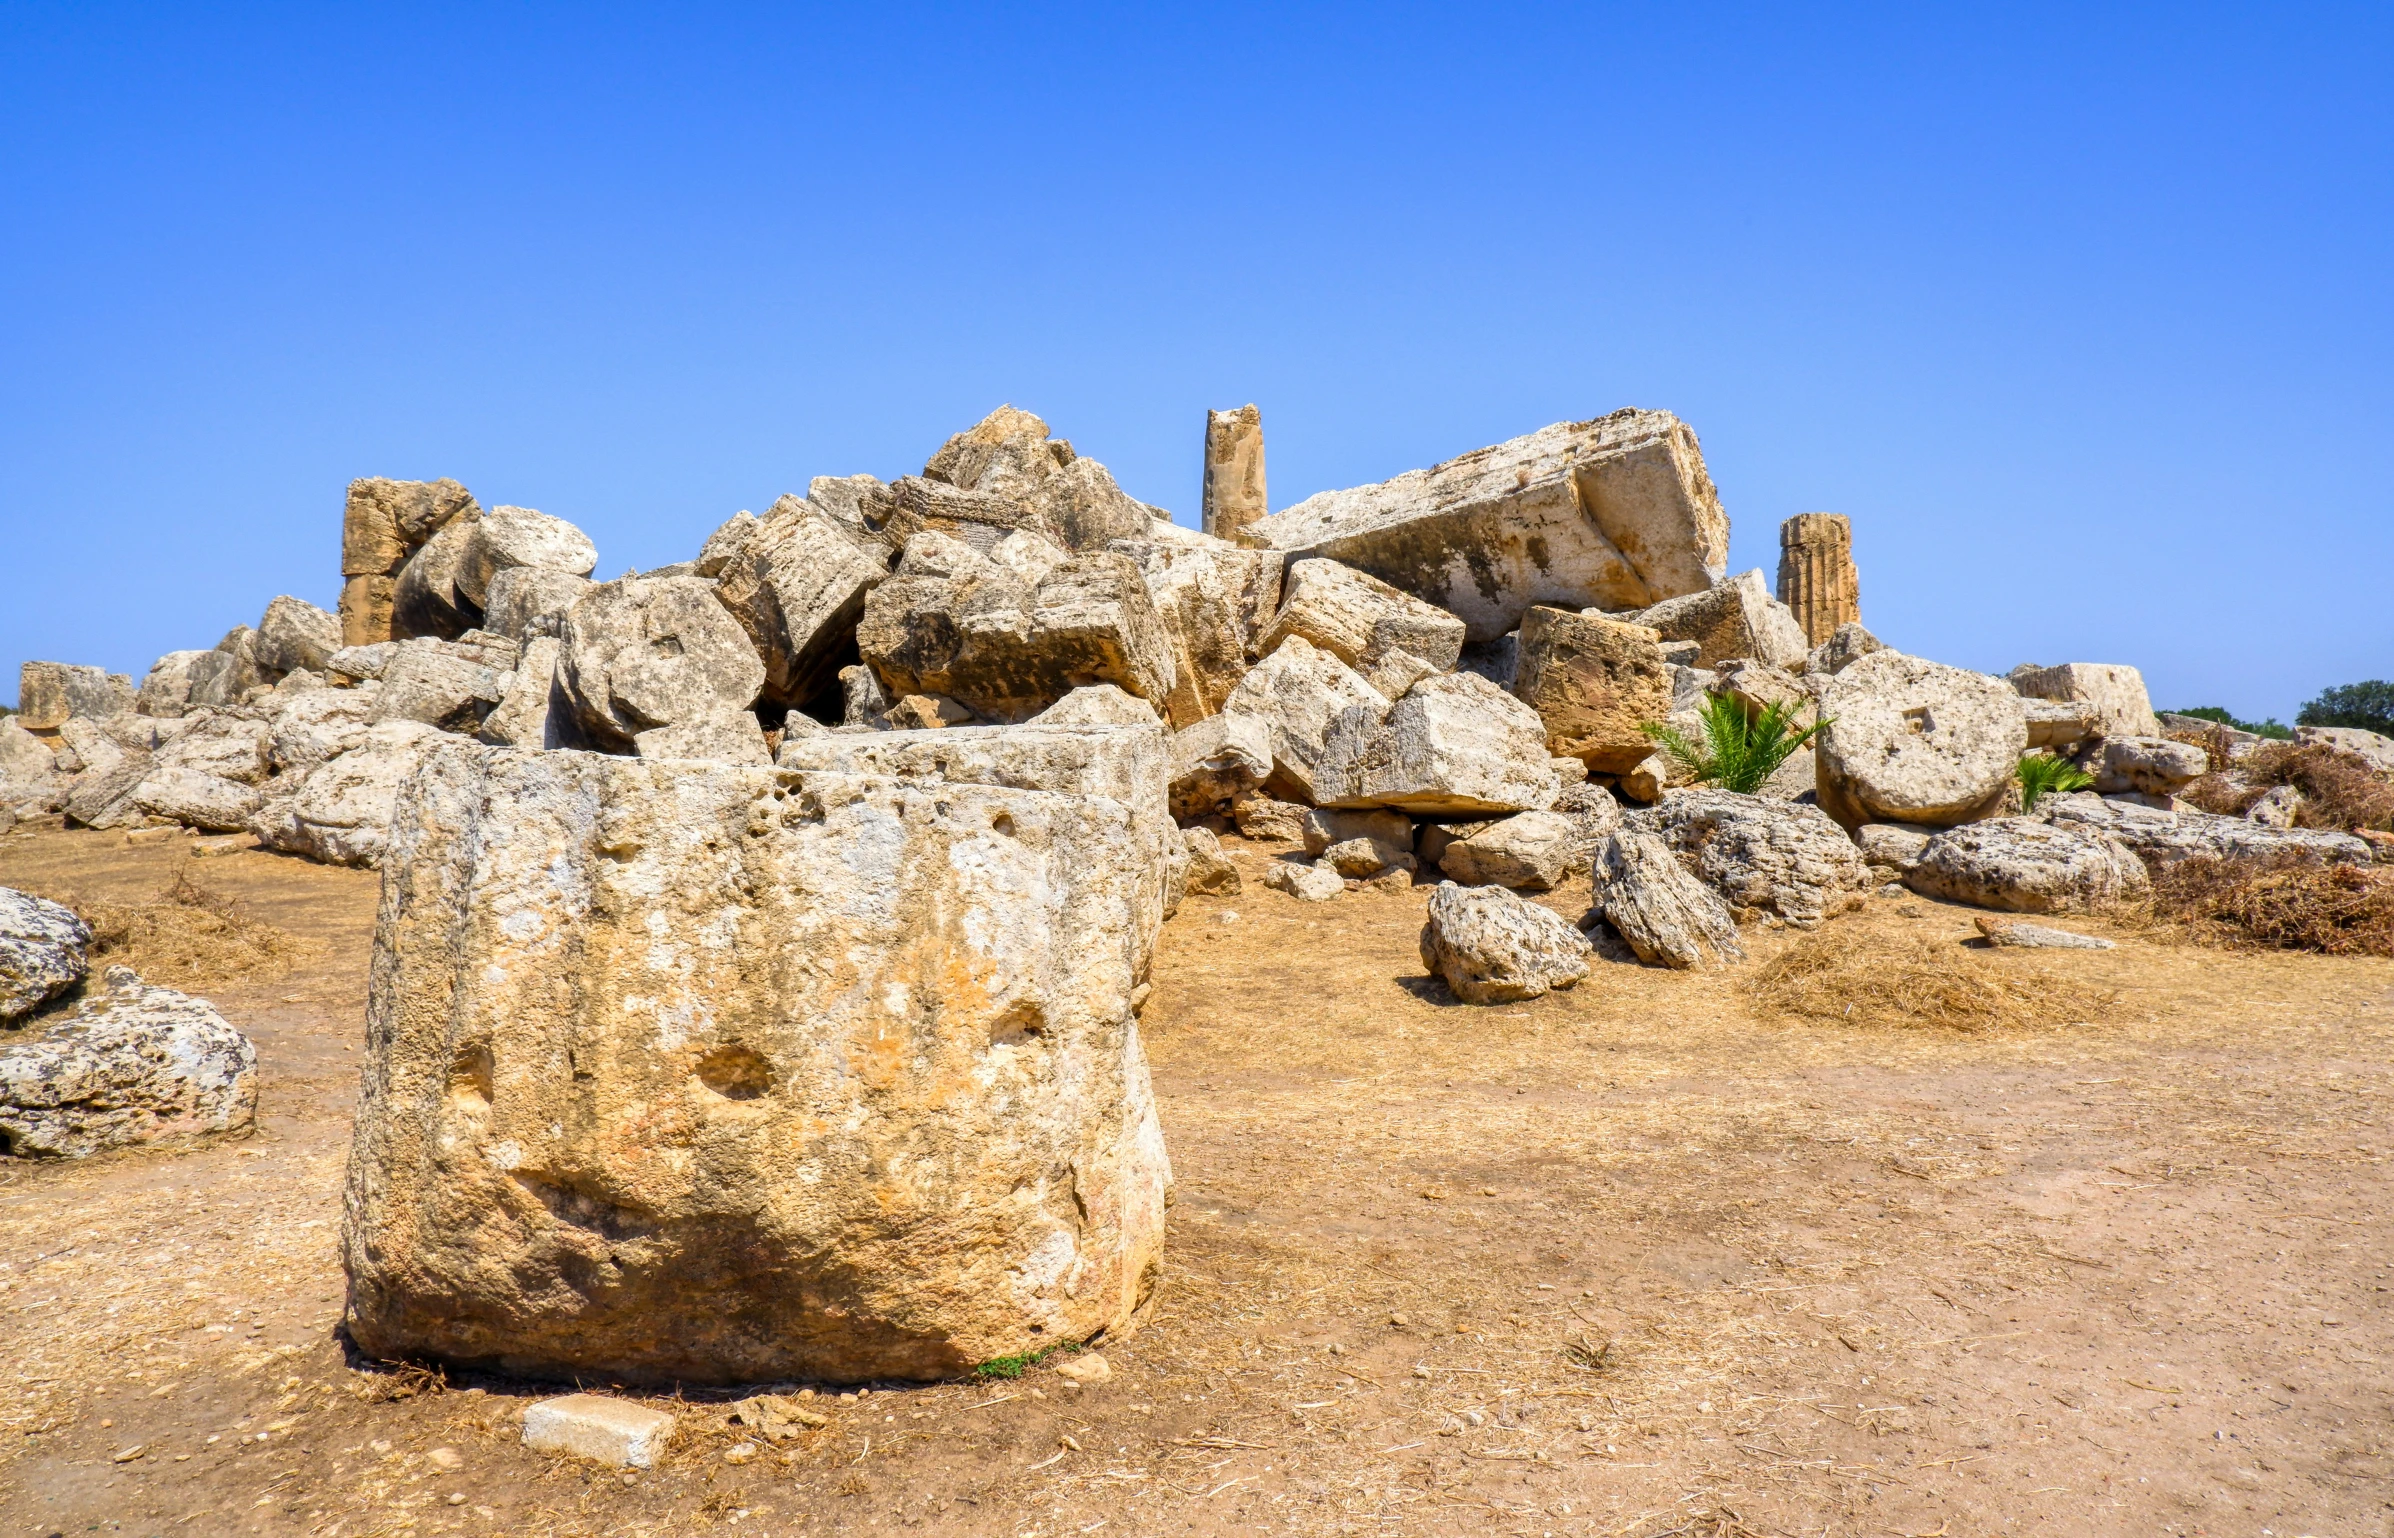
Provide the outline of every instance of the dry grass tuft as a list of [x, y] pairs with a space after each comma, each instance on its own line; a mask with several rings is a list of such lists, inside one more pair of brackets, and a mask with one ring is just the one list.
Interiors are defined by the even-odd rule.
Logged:
[[2394, 784], [2373, 770], [2365, 760], [2327, 745], [2267, 744], [2231, 768], [2215, 753], [2212, 771], [2183, 789], [2179, 796], [2205, 811], [2240, 817], [2271, 787], [2290, 784], [2303, 797], [2298, 826], [2335, 831], [2394, 830]]
[[72, 899], [67, 900], [92, 928], [94, 972], [107, 965], [129, 965], [151, 984], [174, 987], [208, 986], [246, 977], [275, 977], [287, 971], [314, 948], [286, 931], [243, 915], [230, 900], [192, 881], [187, 872], [181, 872], [150, 901], [127, 903]]
[[2157, 873], [2148, 909], [2155, 921], [2175, 925], [2196, 940], [2234, 945], [2254, 945], [2335, 955], [2394, 956], [2394, 870], [2317, 863], [2301, 856], [2282, 856], [2267, 860], [2187, 859]]
[[2045, 1027], [2090, 1018], [2116, 1003], [2117, 994], [2018, 971], [2015, 960], [1999, 960], [1961, 945], [1834, 925], [1803, 939], [1758, 969], [1749, 987], [1754, 999], [1769, 1012], [1815, 1021], [1870, 1026], [1929, 1027], [1968, 1032]]

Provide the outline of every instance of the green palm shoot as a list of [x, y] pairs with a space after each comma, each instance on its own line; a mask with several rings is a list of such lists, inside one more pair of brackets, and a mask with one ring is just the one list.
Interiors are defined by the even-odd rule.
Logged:
[[1702, 741], [1697, 743], [1667, 723], [1643, 723], [1641, 729], [1678, 768], [1697, 782], [1744, 794], [1755, 794], [1794, 753], [1830, 722], [1826, 718], [1807, 727], [1797, 727], [1784, 703], [1773, 702], [1752, 715], [1731, 695], [1709, 694], [1700, 710]]
[[2038, 801], [2047, 794], [2072, 792], [2090, 788], [2094, 783], [2092, 777], [2069, 760], [2047, 751], [2024, 755], [2018, 762], [2015, 774], [2021, 789], [2024, 810], [2033, 810]]

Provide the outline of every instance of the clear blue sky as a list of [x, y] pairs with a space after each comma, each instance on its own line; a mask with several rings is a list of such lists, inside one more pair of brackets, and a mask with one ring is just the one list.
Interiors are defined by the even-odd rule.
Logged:
[[1274, 506], [1623, 404], [1671, 408], [1695, 425], [1733, 521], [1735, 566], [1775, 566], [1777, 521], [1805, 509], [1853, 517], [1867, 623], [1902, 649], [1996, 672], [2026, 659], [2136, 662], [2161, 703], [2286, 716], [2322, 685], [2394, 674], [2394, 12], [2385, 7], [1722, 9], [1683, 7], [1028, 8], [132, 8], [0, 4], [0, 696], [28, 656], [141, 670], [167, 648], [210, 645], [281, 591], [333, 603], [343, 487], [353, 476], [439, 477], [575, 520], [599, 542], [604, 574], [689, 557], [715, 522], [825, 473], [901, 474], [1001, 400], [1037, 410], [1139, 496], [1195, 518], [1203, 409], [1256, 401], [1264, 414]]

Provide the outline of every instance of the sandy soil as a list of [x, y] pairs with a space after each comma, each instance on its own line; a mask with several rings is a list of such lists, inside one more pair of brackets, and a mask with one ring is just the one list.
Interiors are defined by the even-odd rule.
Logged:
[[[1505, 1009], [1454, 1006], [1418, 965], [1419, 894], [1352, 897], [1317, 909], [1272, 892], [1190, 900], [1166, 931], [1145, 1027], [1179, 1182], [1162, 1308], [1138, 1336], [1104, 1344], [1112, 1381], [1079, 1391], [1045, 1368], [1016, 1380], [820, 1395], [828, 1428], [745, 1457], [719, 1403], [693, 1393], [682, 1438], [662, 1468], [630, 1477], [531, 1455], [516, 1439], [522, 1405], [557, 1386], [396, 1372], [344, 1353], [335, 1237], [377, 879], [254, 853], [212, 860], [107, 834], [36, 831], [0, 843], [0, 884], [127, 902], [158, 891], [178, 869], [308, 942], [293, 969], [204, 990], [261, 1048], [261, 1129], [245, 1142], [52, 1166], [0, 1161], [0, 1534], [809, 1534], [822, 1532], [1674, 1535], [2394, 1534], [2394, 1287], [2388, 1260], [2394, 963], [2200, 951], [2124, 934], [2112, 953], [1999, 953], [2029, 978], [2118, 990], [2101, 1017], [1989, 1034], [1797, 1024], [1756, 1012], [1747, 970], [1695, 976], [1610, 964], [1573, 992]], [[1965, 942], [1968, 910], [1873, 898], [1853, 934]], [[1271, 851], [1230, 842], [1250, 878]], [[1789, 941], [1756, 931], [1757, 962]], [[1576, 915], [1585, 885], [1551, 899]]]

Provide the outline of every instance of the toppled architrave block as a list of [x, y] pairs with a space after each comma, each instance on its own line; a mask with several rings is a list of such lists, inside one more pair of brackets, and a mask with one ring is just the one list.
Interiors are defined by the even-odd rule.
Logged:
[[1561, 884], [1572, 872], [1589, 868], [1591, 853], [1574, 818], [1554, 811], [1530, 811], [1478, 824], [1462, 837], [1445, 840], [1437, 862], [1442, 873], [1465, 886], [1494, 886], [1524, 890], [1547, 890]]
[[1422, 815], [1447, 816], [1541, 810], [1552, 805], [1562, 786], [1548, 762], [1545, 725], [1527, 705], [1477, 675], [1458, 673], [1424, 679], [1376, 721], [1369, 709], [1349, 709], [1334, 722], [1317, 767], [1316, 802], [1330, 807], [1387, 806]]
[[1806, 513], [1784, 519], [1780, 530], [1782, 550], [1778, 573], [1777, 596], [1804, 629], [1809, 646], [1826, 645], [1844, 625], [1859, 623], [1858, 578], [1852, 557], [1851, 525], [1845, 516], [1831, 513]]
[[598, 564], [595, 544], [571, 522], [531, 509], [512, 506], [495, 506], [473, 523], [458, 565], [455, 588], [479, 611], [487, 606], [489, 586], [502, 571], [527, 567], [586, 579]]
[[1463, 617], [1472, 641], [1489, 641], [1516, 628], [1530, 605], [1638, 609], [1675, 595], [1709, 589], [1725, 569], [1729, 529], [1691, 429], [1667, 412], [1628, 409], [1585, 422], [1564, 423], [1375, 485], [1320, 493], [1246, 529], [1242, 539], [1296, 556], [1330, 556]]
[[1655, 751], [1642, 726], [1665, 719], [1673, 707], [1672, 673], [1659, 651], [1659, 634], [1649, 628], [1539, 605], [1530, 608], [1521, 626], [1512, 690], [1543, 721], [1550, 752], [1580, 760], [1590, 770], [1617, 775], [1629, 771]]
[[339, 617], [301, 599], [283, 595], [271, 600], [262, 616], [253, 645], [257, 660], [267, 671], [279, 676], [302, 670], [319, 673], [325, 672], [331, 655], [343, 645]]
[[2150, 885], [2143, 861], [2126, 844], [2097, 828], [2008, 816], [1951, 828], [1932, 837], [1905, 876], [1906, 885], [1925, 895], [1996, 909], [2036, 913], [2083, 912], [2145, 895]]
[[406, 788], [392, 820], [343, 1242], [350, 1283], [349, 1332], [361, 1350], [554, 1376], [588, 1371], [644, 1382], [941, 1379], [1060, 1341], [1127, 1334], [1158, 1279], [1169, 1171], [1133, 1009], [1146, 855], [1130, 812], [1112, 799], [990, 786], [458, 745], [436, 750]]
[[2094, 706], [2097, 716], [2093, 734], [2105, 737], [2158, 737], [2161, 731], [2139, 669], [2121, 664], [2067, 663], [2049, 667], [2023, 665], [2008, 675], [2011, 685], [2021, 695], [2045, 700], [2082, 702]]
[[1118, 540], [1109, 547], [1138, 563], [1164, 628], [1175, 663], [1174, 683], [1162, 709], [1178, 729], [1219, 713], [1263, 647], [1259, 641], [1276, 613], [1283, 584], [1283, 559], [1278, 552], [1244, 548], [1163, 525], [1141, 540]]
[[93, 937], [82, 918], [63, 905], [7, 887], [0, 887], [0, 1025], [10, 1025], [84, 980], [88, 972], [88, 948]]
[[1632, 615], [1616, 616], [1655, 630], [1664, 641], [1692, 641], [1698, 645], [1697, 666], [1710, 668], [1733, 659], [1752, 659], [1790, 670], [1806, 666], [1811, 643], [1788, 608], [1771, 595], [1759, 568], [1701, 592], [1669, 599]]
[[763, 698], [786, 706], [801, 707], [830, 692], [862, 616], [867, 595], [889, 575], [891, 550], [803, 498], [783, 497], [719, 568], [718, 598], [747, 633], [767, 666]]
[[128, 675], [110, 674], [100, 667], [31, 660], [21, 665], [16, 717], [20, 726], [33, 730], [53, 730], [72, 717], [99, 719], [133, 710], [137, 694]]
[[2026, 717], [2019, 698], [2003, 681], [1883, 649], [1860, 659], [1821, 685], [1820, 708], [1828, 723], [1814, 740], [1820, 806], [1842, 825], [1852, 829], [1868, 822], [1955, 824], [1989, 815], [2003, 804], [2027, 741]]
[[1642, 960], [1684, 970], [1741, 961], [1746, 957], [1733, 919], [1720, 896], [1684, 869], [1658, 834], [1626, 821], [1598, 850], [1593, 869], [1594, 907]]
[[1388, 714], [1389, 702], [1342, 661], [1299, 637], [1290, 637], [1252, 668], [1224, 704], [1224, 716], [1246, 716], [1264, 723], [1269, 732], [1273, 765], [1269, 788], [1277, 789], [1281, 796], [1319, 804], [1318, 774], [1334, 725], [1357, 713], [1374, 727]]
[[142, 983], [131, 968], [109, 967], [104, 992], [81, 1003], [73, 1014], [0, 1044], [0, 1148], [25, 1157], [83, 1157], [112, 1147], [172, 1143], [243, 1131], [253, 1124], [257, 1096], [255, 1048], [205, 1001]]
[[2136, 792], [2169, 796], [2208, 771], [2209, 757], [2201, 747], [2158, 736], [2104, 737], [2099, 753], [2087, 767], [2095, 779], [2094, 790], [2101, 794]]
[[1433, 673], [1454, 669], [1466, 630], [1461, 619], [1363, 572], [1333, 560], [1311, 557], [1290, 562], [1284, 582], [1284, 595], [1277, 615], [1256, 642], [1256, 651], [1268, 654], [1289, 636], [1300, 636], [1366, 675], [1392, 653], [1405, 652]]
[[1132, 819], [1139, 866], [1137, 929], [1139, 973], [1143, 979], [1157, 929], [1169, 911], [1168, 892], [1176, 888], [1186, 849], [1170, 814], [1167, 784], [1169, 749], [1159, 725], [1089, 726], [1028, 724], [1012, 726], [975, 726], [865, 733], [833, 733], [785, 738], [776, 760], [784, 769], [878, 776], [910, 781], [982, 785], [1083, 797], [1103, 797], [1123, 807]]
[[624, 578], [592, 589], [566, 616], [558, 674], [560, 696], [570, 705], [577, 725], [599, 746], [628, 751], [639, 733], [659, 727], [725, 719], [754, 705], [767, 671], [748, 635], [715, 596], [714, 586], [702, 578]]
[[1268, 515], [1264, 445], [1258, 407], [1251, 404], [1233, 410], [1207, 411], [1200, 525], [1206, 534], [1229, 541]]
[[1499, 886], [1460, 886], [1444, 882], [1431, 892], [1419, 944], [1422, 963], [1463, 1002], [1480, 1005], [1521, 1001], [1576, 984], [1587, 976], [1593, 948], [1586, 936], [1560, 916]]
[[429, 638], [453, 639], [480, 624], [481, 608], [465, 596], [459, 582], [481, 513], [476, 509], [460, 514], [411, 555], [397, 573], [392, 598], [391, 639]]
[[649, 1469], [673, 1438], [679, 1426], [675, 1415], [619, 1399], [584, 1392], [536, 1402], [524, 1411], [523, 1444], [534, 1451], [561, 1454], [612, 1467]]
[[1692, 862], [1696, 876], [1733, 907], [1774, 913], [1796, 928], [1809, 929], [1840, 912], [1872, 884], [1868, 866], [1853, 840], [1817, 807], [1716, 789], [1693, 789], [1671, 795], [1651, 810], [1633, 814], [1639, 825], [1654, 829], [1673, 852]]
[[[867, 595], [856, 639], [861, 654], [892, 694], [944, 694], [994, 722], [1018, 722], [1037, 714], [1081, 684], [1108, 682], [1153, 703], [1167, 699], [1174, 680], [1172, 653], [1144, 581], [1128, 556], [1108, 551], [1025, 565], [1038, 546], [1028, 535], [1012, 539], [1002, 559], [988, 559], [932, 531], [913, 537], [896, 574]], [[1034, 584], [1016, 573], [1045, 571]]]

